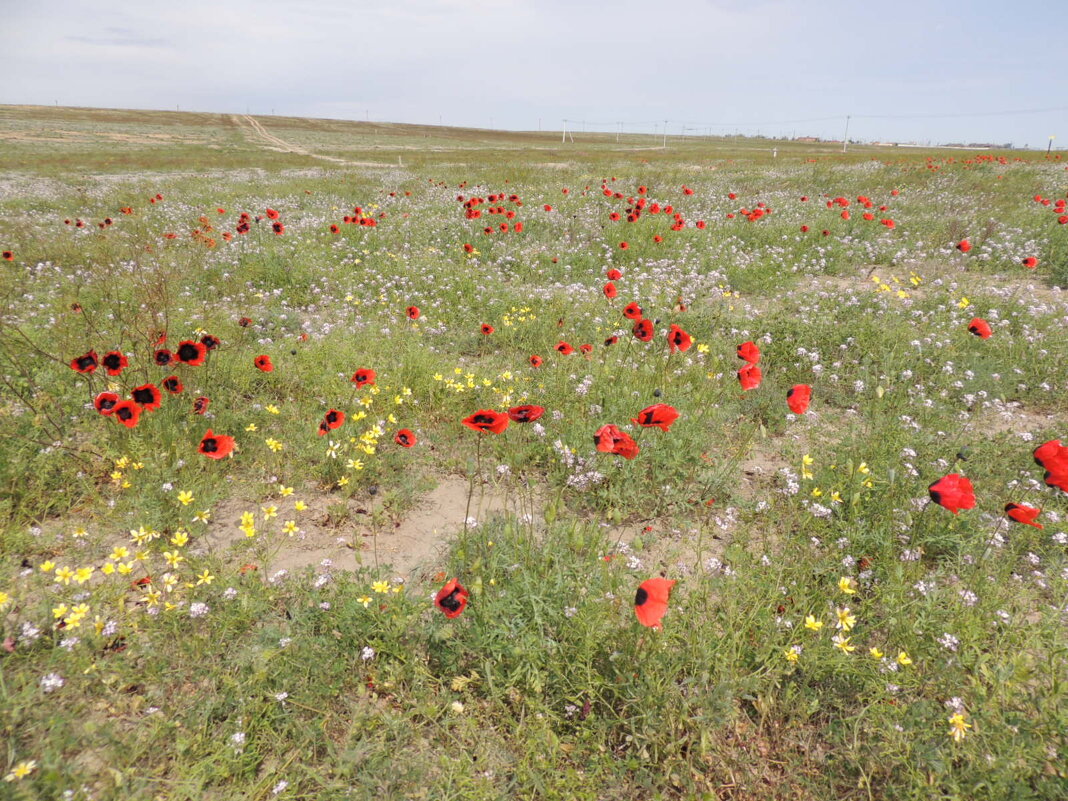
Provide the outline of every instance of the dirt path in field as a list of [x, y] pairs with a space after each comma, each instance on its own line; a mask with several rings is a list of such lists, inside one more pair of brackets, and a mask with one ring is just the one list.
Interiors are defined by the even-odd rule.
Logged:
[[286, 141], [271, 133], [258, 121], [250, 115], [231, 115], [231, 117], [250, 141], [273, 150], [298, 154], [346, 166], [362, 166], [381, 167], [392, 166], [375, 162], [351, 161], [331, 156], [315, 153]]

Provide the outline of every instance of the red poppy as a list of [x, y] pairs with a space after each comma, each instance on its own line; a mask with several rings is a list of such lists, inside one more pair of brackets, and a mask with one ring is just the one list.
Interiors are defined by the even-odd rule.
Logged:
[[637, 302], [632, 302], [623, 309], [623, 314], [626, 318], [634, 320], [640, 320], [643, 315], [642, 309]]
[[208, 334], [206, 334], [201, 337], [200, 341], [209, 351], [217, 349], [220, 346], [221, 342], [218, 337]]
[[932, 500], [955, 514], [959, 514], [960, 509], [971, 509], [975, 507], [976, 503], [973, 486], [969, 479], [956, 473], [945, 476], [929, 486], [929, 494]]
[[413, 447], [418, 441], [415, 434], [410, 429], [400, 429], [395, 435], [394, 439], [395, 443], [402, 446], [402, 447], [409, 448]]
[[1053, 472], [1068, 472], [1068, 445], [1062, 445], [1060, 439], [1045, 442], [1034, 450], [1033, 456], [1037, 464]]
[[636, 593], [634, 607], [637, 618], [643, 626], [659, 629], [661, 625], [661, 621], [668, 609], [669, 600], [672, 589], [677, 581], [659, 577], [655, 577], [644, 582], [640, 585]]
[[85, 374], [91, 374], [97, 369], [99, 362], [98, 357], [95, 350], [91, 350], [84, 354], [71, 360], [70, 367], [77, 372]]
[[617, 296], [618, 292], [615, 284], [611, 282], [607, 282], [603, 288], [603, 293], [607, 299], [613, 299]]
[[254, 360], [254, 365], [263, 372], [272, 372], [274, 369], [273, 363], [268, 355], [259, 355]]
[[983, 339], [989, 339], [992, 335], [992, 331], [988, 323], [983, 318], [975, 317], [970, 322], [968, 326], [968, 331], [973, 334]]
[[110, 392], [100, 392], [94, 400], [94, 406], [101, 415], [107, 416], [112, 414], [116, 405], [120, 402], [120, 398], [116, 393]]
[[968, 253], [972, 248], [972, 246], [968, 239], [963, 239], [955, 246], [959, 251], [963, 253]]
[[759, 348], [754, 342], [749, 341], [742, 344], [737, 347], [737, 353], [738, 357], [751, 364], [755, 364], [759, 363], [761, 355]]
[[652, 340], [655, 332], [653, 321], [648, 319], [636, 320], [632, 328], [633, 335], [640, 341], [647, 342]]
[[787, 393], [787, 402], [789, 407], [794, 414], [800, 415], [805, 413], [809, 406], [811, 398], [811, 388], [809, 385], [799, 384], [791, 388]]
[[809, 226], [805, 225], [800, 226], [800, 231], [803, 233], [807, 233], [809, 230]]
[[214, 434], [209, 428], [201, 441], [198, 448], [199, 453], [216, 460], [223, 458], [232, 453], [234, 446], [234, 438], [230, 436]]
[[612, 424], [606, 424], [596, 431], [593, 438], [596, 449], [601, 452], [611, 453], [622, 456], [628, 460], [635, 458], [639, 451], [639, 446], [628, 434]]
[[604, 344], [605, 348], [610, 346], [618, 343], [618, 336], [613, 335], [605, 339]]
[[340, 227], [336, 224], [330, 224], [329, 229], [331, 234], [340, 234]]
[[1012, 503], [1007, 503], [1004, 508], [1007, 515], [1011, 520], [1040, 529], [1045, 528], [1042, 524], [1035, 522], [1041, 510], [1030, 506]]
[[565, 341], [560, 341], [553, 347], [557, 352], [564, 356], [571, 355], [574, 351], [574, 347]]
[[5, 250], [2, 254], [3, 259], [9, 261], [14, 261], [14, 256], [13, 252], [9, 250]]
[[743, 391], [754, 389], [760, 386], [762, 379], [762, 372], [760, 367], [754, 363], [748, 363], [736, 372]]
[[279, 222], [275, 222], [271, 225], [273, 232], [277, 235], [284, 235], [285, 231], [285, 227], [283, 223]]
[[318, 433], [320, 437], [328, 431], [338, 429], [344, 422], [346, 414], [342, 411], [334, 409], [330, 409], [325, 415], [319, 426]]
[[495, 332], [494, 326], [487, 324], [482, 324], [480, 329], [482, 334], [488, 336]]
[[204, 415], [206, 412], [210, 403], [210, 398], [201, 396], [195, 399], [193, 405], [193, 414]]
[[501, 434], [508, 426], [510, 421], [508, 415], [492, 410], [479, 410], [462, 421], [462, 424], [473, 430], [485, 433]]
[[1029, 269], [1034, 269], [1038, 266], [1039, 260], [1035, 257], [1027, 257], [1022, 260], [1022, 265]]
[[624, 250], [629, 249], [629, 245], [628, 242], [624, 241], [619, 244], [620, 249]]
[[175, 358], [180, 362], [184, 363], [191, 366], [198, 366], [203, 364], [205, 360], [207, 352], [206, 346], [199, 342], [187, 340], [179, 343], [178, 347], [174, 354]]
[[586, 355], [591, 354], [594, 348], [593, 348], [592, 344], [582, 344], [579, 348], [580, 352]]
[[246, 328], [252, 325], [253, 321], [247, 317], [240, 317], [237, 324], [241, 327]]
[[614, 281], [618, 280], [622, 278], [622, 274], [620, 270], [614, 268], [607, 270], [606, 276], [610, 281]]
[[669, 345], [669, 350], [672, 354], [677, 351], [684, 352], [688, 350], [692, 345], [692, 337], [685, 331], [673, 323], [670, 327], [667, 337]]
[[183, 385], [178, 376], [172, 375], [164, 379], [161, 383], [164, 388], [171, 394], [180, 394], [184, 389]]
[[458, 617], [464, 610], [467, 604], [469, 593], [455, 577], [450, 581], [436, 594], [434, 602], [437, 607], [442, 610], [446, 617], [450, 619]]
[[131, 392], [131, 399], [142, 407], [145, 411], [153, 411], [159, 409], [161, 406], [162, 395], [159, 389], [153, 384], [149, 383], [135, 388]]
[[543, 363], [543, 359], [537, 355], [533, 355], [529, 357], [529, 362], [532, 367], [539, 368]]
[[161, 366], [165, 366], [171, 363], [174, 359], [174, 355], [169, 350], [163, 349], [159, 349], [154, 352], [153, 359], [156, 365]]
[[420, 309], [416, 306], [410, 306], [406, 308], [406, 314], [409, 319], [414, 320], [418, 320], [421, 314]]
[[539, 419], [544, 413], [544, 407], [536, 405], [523, 405], [510, 408], [507, 413], [509, 418], [514, 422], [519, 423], [524, 423], [533, 422]]
[[268, 219], [272, 220], [276, 220], [280, 218], [280, 213], [273, 209], [268, 207], [265, 212]]
[[672, 424], [679, 418], [680, 414], [674, 407], [663, 403], [657, 403], [642, 410], [632, 422], [644, 427], [658, 427], [665, 431], [669, 431]]
[[126, 399], [117, 403], [112, 407], [111, 416], [127, 427], [132, 429], [137, 426], [141, 415], [142, 409], [135, 401]]
[[358, 389], [368, 385], [374, 385], [376, 380], [376, 371], [366, 368], [361, 368], [354, 373], [351, 379]]

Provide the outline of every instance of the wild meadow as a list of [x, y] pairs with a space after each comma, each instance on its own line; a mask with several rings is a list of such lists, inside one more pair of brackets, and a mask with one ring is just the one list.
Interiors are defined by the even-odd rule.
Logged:
[[0, 798], [57, 799], [1050, 799], [1068, 798], [1068, 169], [1059, 154], [785, 146], [750, 141], [680, 140], [666, 147], [596, 135], [562, 146], [556, 137], [265, 119], [246, 118], [5, 108], [0, 116], [0, 640]]

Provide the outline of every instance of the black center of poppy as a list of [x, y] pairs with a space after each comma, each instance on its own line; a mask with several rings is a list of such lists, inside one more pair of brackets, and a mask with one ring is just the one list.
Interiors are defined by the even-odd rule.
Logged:
[[103, 358], [102, 362], [107, 369], [118, 369], [121, 364], [121, 355], [117, 353], [109, 353]]
[[123, 407], [116, 412], [116, 416], [123, 420], [127, 420], [132, 418], [133, 414], [132, 410], [128, 407]]
[[112, 409], [116, 405], [118, 401], [112, 398], [101, 398], [98, 403], [98, 409], [105, 411]]
[[201, 450], [206, 453], [213, 453], [218, 451], [218, 441], [214, 438], [207, 438], [202, 441], [201, 446]]
[[132, 397], [134, 401], [142, 405], [149, 405], [153, 403], [155, 399], [155, 396], [151, 389], [146, 388], [144, 389], [135, 389], [132, 393]]
[[179, 346], [177, 353], [178, 358], [183, 361], [190, 361], [195, 359], [199, 354], [198, 348], [194, 345], [190, 343], [186, 343]]
[[334, 411], [329, 411], [326, 416], [326, 421], [331, 424], [337, 421], [339, 415]]
[[96, 365], [96, 359], [92, 356], [88, 355], [84, 355], [77, 360], [77, 363], [80, 369], [84, 370]]
[[478, 425], [491, 425], [495, 422], [495, 418], [489, 415], [479, 414], [474, 415], [474, 422]]
[[169, 378], [164, 381], [164, 385], [167, 390], [171, 392], [177, 392], [179, 384], [177, 378]]
[[448, 611], [453, 612], [457, 611], [462, 605], [459, 595], [460, 589], [455, 589], [447, 596], [440, 601], [440, 606]]
[[169, 364], [172, 358], [172, 354], [166, 350], [160, 350], [155, 352], [154, 357], [156, 365], [163, 366]]
[[639, 587], [636, 593], [635, 598], [635, 606], [641, 606], [645, 604], [648, 599], [648, 592], [643, 588]]

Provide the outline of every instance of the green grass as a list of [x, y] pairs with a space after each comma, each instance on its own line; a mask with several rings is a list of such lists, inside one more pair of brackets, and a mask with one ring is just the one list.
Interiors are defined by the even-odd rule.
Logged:
[[[720, 140], [672, 140], [665, 151], [591, 134], [564, 148], [550, 135], [259, 117], [270, 133], [309, 153], [385, 166], [342, 165], [301, 153], [271, 151], [228, 115], [3, 107], [0, 130], [31, 137], [5, 147], [0, 165], [14, 173], [0, 193], [0, 271], [0, 635], [0, 773], [34, 759], [29, 776], [0, 785], [0, 798], [186, 798], [727, 799], [1061, 799], [1068, 793], [1065, 608], [1068, 597], [1065, 495], [1046, 486], [1030, 451], [1068, 432], [1064, 285], [1068, 229], [1032, 196], [1063, 197], [1063, 164], [1032, 153], [1000, 165], [970, 154]], [[474, 525], [420, 536], [441, 550], [418, 565], [392, 566], [389, 547], [430, 486], [456, 476], [471, 482]], [[90, 402], [112, 383], [119, 395], [174, 373], [185, 387], [129, 430], [97, 414]], [[659, 574], [677, 581], [661, 631], [640, 627], [632, 608], [638, 584]], [[472, 412], [526, 403], [545, 406], [542, 419], [483, 436], [459, 424]], [[161, 331], [169, 348], [208, 331], [223, 342], [202, 367], [153, 365]], [[954, 471], [974, 481], [978, 507], [956, 515], [927, 502], [927, 485]], [[119, 376], [77, 375], [67, 363], [89, 350], [126, 352], [131, 365]], [[680, 231], [664, 213], [613, 223], [640, 185], [686, 218]], [[592, 434], [606, 422], [628, 429], [641, 448], [633, 461], [595, 451]], [[762, 385], [742, 393], [735, 348], [750, 339], [761, 347]], [[453, 576], [471, 592], [464, 614], [447, 620], [430, 599]], [[309, 546], [348, 548], [335, 564], [278, 572], [290, 556]], [[236, 438], [234, 458], [215, 462], [196, 453], [206, 429]], [[637, 428], [630, 420], [656, 402], [680, 411], [670, 431]], [[509, 212], [467, 220], [456, 198], [497, 194]], [[656, 326], [652, 342], [637, 342], [620, 310], [635, 300]], [[287, 232], [275, 237], [266, 220], [227, 241], [241, 211], [260, 215], [277, 208]], [[1006, 502], [1040, 506], [1042, 531], [1006, 520]], [[784, 396], [798, 382], [814, 387], [809, 414], [790, 416]], [[663, 339], [670, 323], [691, 333], [695, 347], [672, 355]], [[317, 437], [319, 422], [330, 408], [346, 412], [344, 426]], [[989, 319], [996, 334], [982, 341], [965, 330], [974, 315]], [[356, 390], [348, 379], [359, 367], [377, 370], [377, 385]], [[378, 219], [376, 228], [341, 223], [355, 205]], [[615, 301], [602, 295], [608, 269], [622, 270]], [[971, 728], [955, 742], [948, 722], [958, 709]], [[825, 203], [840, 195], [851, 200], [849, 221]], [[773, 213], [752, 223], [740, 214], [761, 202]], [[507, 513], [489, 514], [481, 496], [504, 498]], [[393, 442], [402, 427], [419, 439], [411, 450]], [[870, 196], [875, 220], [864, 221], [857, 196]], [[199, 396], [211, 398], [208, 417], [191, 414]], [[271, 356], [273, 373], [252, 366], [257, 355]], [[229, 523], [246, 510], [255, 529]]]

